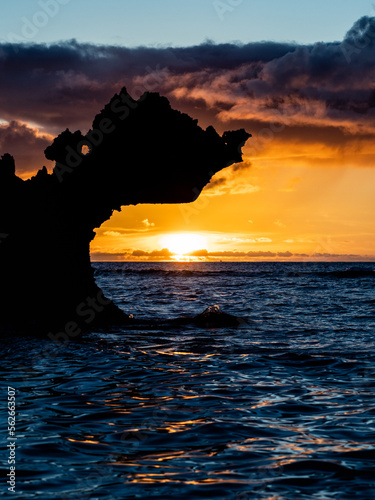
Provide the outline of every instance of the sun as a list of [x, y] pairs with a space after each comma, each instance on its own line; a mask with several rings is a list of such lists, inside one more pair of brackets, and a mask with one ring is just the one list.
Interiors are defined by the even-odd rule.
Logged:
[[167, 249], [178, 256], [182, 256], [194, 251], [204, 249], [207, 247], [207, 238], [199, 234], [193, 233], [174, 233], [172, 234], [168, 234], [161, 238], [161, 242], [164, 248], [169, 248]]

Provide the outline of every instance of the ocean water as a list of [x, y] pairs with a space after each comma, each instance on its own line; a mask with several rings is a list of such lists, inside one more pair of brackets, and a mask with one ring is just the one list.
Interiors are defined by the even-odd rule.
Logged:
[[[107, 331], [95, 330], [69, 343], [44, 341], [26, 337], [3, 338], [1, 348], [2, 409], [0, 422], [2, 434], [2, 471], [9, 473], [7, 440], [7, 386], [16, 389], [16, 493], [9, 492], [3, 478], [0, 495], [8, 498], [77, 499], [203, 499], [226, 500], [261, 499], [375, 499], [375, 399], [374, 395], [375, 335], [375, 263], [148, 263], [95, 263], [97, 283], [122, 309], [140, 319], [158, 318], [163, 321], [156, 327], [113, 328]], [[215, 328], [171, 325], [167, 319], [197, 315], [212, 304], [242, 318], [237, 327]]]

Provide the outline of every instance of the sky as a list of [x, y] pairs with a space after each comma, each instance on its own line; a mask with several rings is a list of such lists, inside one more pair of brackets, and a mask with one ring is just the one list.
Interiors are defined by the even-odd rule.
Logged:
[[[143, 45], [180, 46], [196, 45], [210, 39], [217, 43], [238, 41], [244, 43], [263, 40], [294, 41], [301, 43], [310, 43], [341, 40], [354, 21], [365, 15], [371, 15], [375, 12], [371, 1], [361, 0], [304, 0], [235, 0], [32, 0], [14, 0], [10, 2], [1, 2], [0, 32], [3, 39], [10, 41], [13, 35], [22, 36], [24, 29], [28, 41], [49, 43], [74, 38], [80, 42], [89, 42], [97, 44], [124, 45], [130, 47]], [[36, 14], [41, 11], [52, 12], [47, 23]], [[33, 17], [37, 25], [32, 30]]]
[[100, 228], [91, 246], [93, 260], [362, 260], [375, 260], [375, 234], [373, 216], [375, 209], [374, 157], [375, 153], [375, 4], [363, 1], [350, 1], [196, 0], [125, 1], [69, 0], [14, 1], [0, 4], [0, 154], [8, 152], [15, 155], [18, 175], [26, 180], [45, 164], [51, 172], [54, 165], [44, 158], [43, 151], [64, 128], [88, 130], [95, 115], [124, 84], [132, 95], [138, 97], [145, 91], [155, 91], [167, 96], [173, 106], [197, 119], [202, 129], [212, 124], [219, 133], [243, 127], [254, 136], [244, 146], [244, 162], [217, 173], [195, 203], [183, 205], [141, 205], [123, 208]]

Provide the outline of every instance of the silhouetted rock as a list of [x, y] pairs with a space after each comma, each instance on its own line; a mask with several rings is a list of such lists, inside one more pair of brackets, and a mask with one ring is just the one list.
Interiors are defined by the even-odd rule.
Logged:
[[4, 182], [5, 182], [12, 179], [15, 175], [15, 163], [14, 159], [10, 154], [6, 153], [1, 157], [0, 162], [0, 179]]
[[102, 324], [134, 321], [104, 296], [95, 283], [89, 255], [89, 245], [95, 235], [94, 230], [110, 218], [114, 210], [121, 210], [121, 206], [142, 203], [184, 203], [194, 201], [215, 172], [242, 160], [241, 148], [250, 135], [243, 130], [225, 132], [221, 138], [211, 126], [205, 131], [189, 116], [172, 109], [167, 99], [155, 93], [147, 93], [135, 102], [124, 88], [104, 108], [94, 119], [92, 129], [84, 136], [79, 130], [73, 133], [67, 130], [61, 133], [45, 151], [46, 158], [56, 161], [53, 173], [49, 174], [44, 166], [31, 180], [23, 181], [16, 176], [13, 157], [6, 153], [0, 160], [0, 281], [1, 329], [23, 329], [36, 332], [65, 331], [68, 337], [77, 336], [83, 328]]
[[231, 315], [222, 311], [218, 305], [214, 305], [209, 307], [204, 311], [193, 318], [192, 322], [199, 326], [207, 328], [229, 327], [234, 326], [239, 326], [245, 323], [244, 319], [239, 317]]

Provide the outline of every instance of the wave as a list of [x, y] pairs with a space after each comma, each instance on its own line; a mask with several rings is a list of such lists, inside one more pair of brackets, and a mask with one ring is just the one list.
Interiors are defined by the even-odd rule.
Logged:
[[332, 278], [375, 278], [375, 269], [353, 269], [349, 268], [342, 270], [326, 270], [322, 271], [314, 270], [304, 270], [292, 271], [285, 269], [256, 270], [252, 271], [225, 269], [218, 270], [196, 269], [189, 270], [187, 269], [172, 269], [148, 268], [144, 269], [128, 268], [107, 268], [105, 269], [95, 268], [95, 276], [118, 275], [130, 276], [141, 275], [145, 275], [165, 277], [196, 277], [231, 276], [236, 277], [259, 278], [290, 277], [289, 278], [309, 277]]
[[100, 276], [117, 274], [128, 275], [150, 275], [167, 277], [172, 276], [180, 277], [195, 276], [203, 277], [206, 276], [218, 276], [222, 275], [233, 276], [238, 276], [257, 277], [273, 275], [275, 273], [269, 272], [249, 272], [225, 270], [215, 270], [211, 271], [207, 270], [188, 270], [184, 269], [178, 270], [171, 270], [148, 268], [150, 269], [95, 269], [95, 275]]

